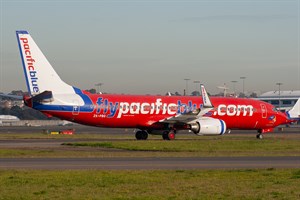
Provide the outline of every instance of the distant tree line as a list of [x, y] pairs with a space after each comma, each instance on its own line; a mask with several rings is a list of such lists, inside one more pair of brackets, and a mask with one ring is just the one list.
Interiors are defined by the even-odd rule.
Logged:
[[0, 111], [0, 115], [10, 115], [17, 116], [19, 119], [24, 120], [46, 120], [51, 119], [53, 118], [49, 118], [40, 112], [31, 108], [25, 106], [22, 108], [21, 108], [18, 106], [14, 106], [10, 108], [1, 108]]
[[[53, 118], [48, 118], [47, 116], [42, 113], [38, 111], [33, 109], [26, 106], [21, 107], [16, 105], [10, 108], [4, 107], [5, 108], [0, 108], [0, 115], [12, 115], [17, 117], [22, 120], [48, 120]], [[9, 93], [12, 95], [21, 96], [22, 96], [28, 93], [21, 90], [15, 90]], [[5, 97], [1, 97], [0, 99], [5, 100], [13, 100], [13, 98]]]

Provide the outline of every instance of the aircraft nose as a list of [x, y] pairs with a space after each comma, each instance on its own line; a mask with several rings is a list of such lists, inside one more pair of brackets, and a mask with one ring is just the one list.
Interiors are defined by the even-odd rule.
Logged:
[[282, 124], [287, 124], [291, 122], [292, 122], [285, 113], [280, 112], [277, 114], [279, 125]]

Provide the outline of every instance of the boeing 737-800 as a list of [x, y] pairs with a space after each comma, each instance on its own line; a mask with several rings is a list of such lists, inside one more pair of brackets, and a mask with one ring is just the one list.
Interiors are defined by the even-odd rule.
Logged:
[[16, 31], [19, 48], [29, 95], [23, 97], [25, 104], [30, 107], [40, 111], [49, 116], [54, 116], [66, 120], [82, 124], [101, 127], [128, 128], [134, 128], [138, 130], [135, 135], [136, 139], [143, 140], [147, 139], [148, 134], [160, 134], [166, 140], [174, 139], [177, 131], [182, 130], [189, 130], [198, 135], [223, 135], [227, 130], [234, 129], [249, 129], [258, 131], [257, 138], [262, 138], [262, 133], [266, 133], [272, 131], [276, 126], [292, 122], [295, 118], [299, 118], [300, 110], [300, 101], [297, 102], [293, 109], [286, 113], [279, 112], [270, 104], [258, 100], [242, 98], [210, 97], [202, 84], [200, 88], [202, 96], [154, 96], [132, 95], [92, 94], [86, 91], [70, 85], [61, 80], [60, 78], [27, 31]]

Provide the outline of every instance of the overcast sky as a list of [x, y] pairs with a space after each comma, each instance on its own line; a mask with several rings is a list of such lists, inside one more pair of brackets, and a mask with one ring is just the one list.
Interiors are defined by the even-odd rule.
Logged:
[[28, 30], [34, 39], [62, 79], [68, 83], [83, 89], [95, 88], [95, 83], [103, 82], [102, 90], [111, 93], [160, 94], [177, 91], [181, 93], [185, 87], [184, 78], [190, 78], [189, 91], [195, 90], [196, 86], [193, 81], [197, 80], [206, 85], [207, 90], [212, 93], [220, 91], [216, 87], [225, 83], [232, 89], [232, 81], [236, 79], [236, 91], [242, 91], [242, 82], [240, 77], [245, 76], [245, 91], [267, 91], [277, 89], [276, 82], [281, 82], [283, 90], [300, 90], [299, 37], [300, 33], [299, 26], [300, 0], [271, 0], [189, 1], [97, 1], [90, 0], [84, 1], [57, 1], [53, 0], [43, 1], [27, 1], [1, 0], [1, 25], [0, 30], [1, 46], [0, 91], [7, 92], [16, 89], [26, 90], [26, 85], [15, 34], [15, 30]]

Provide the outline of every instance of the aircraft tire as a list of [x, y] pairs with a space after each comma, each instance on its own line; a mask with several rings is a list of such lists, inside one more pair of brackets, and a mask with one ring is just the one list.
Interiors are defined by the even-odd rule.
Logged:
[[164, 131], [162, 135], [163, 140], [169, 140], [168, 136], [169, 132], [168, 131]]
[[175, 140], [175, 133], [172, 131], [168, 133], [168, 139], [171, 140]]
[[263, 139], [263, 135], [261, 134], [257, 134], [256, 137], [258, 139]]
[[175, 132], [173, 131], [167, 132], [169, 131], [164, 131], [162, 135], [163, 139], [166, 140], [174, 140], [175, 138]]
[[147, 140], [148, 138], [148, 133], [145, 131], [141, 131], [142, 133], [142, 140]]
[[135, 135], [136, 139], [138, 140], [142, 140], [143, 136], [143, 135], [142, 131], [137, 131]]
[[148, 133], [145, 131], [137, 131], [135, 135], [136, 139], [139, 140], [147, 140], [148, 137]]

